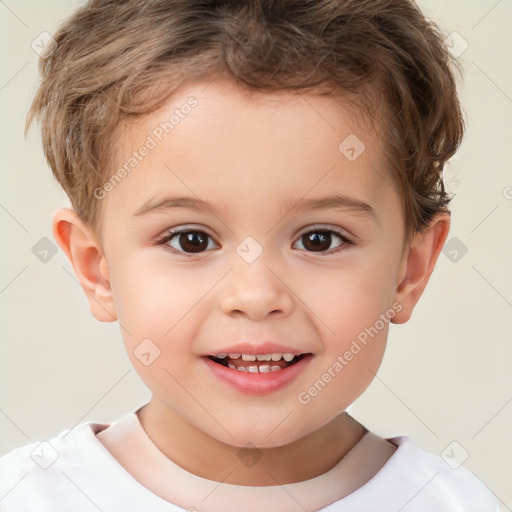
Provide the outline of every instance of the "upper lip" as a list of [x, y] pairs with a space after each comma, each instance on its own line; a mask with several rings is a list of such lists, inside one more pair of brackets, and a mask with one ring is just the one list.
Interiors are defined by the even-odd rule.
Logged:
[[214, 352], [211, 352], [206, 355], [214, 356], [218, 354], [246, 354], [255, 355], [279, 353], [287, 353], [295, 355], [305, 354], [306, 352], [274, 342], [268, 341], [264, 341], [262, 342], [242, 342], [222, 347]]

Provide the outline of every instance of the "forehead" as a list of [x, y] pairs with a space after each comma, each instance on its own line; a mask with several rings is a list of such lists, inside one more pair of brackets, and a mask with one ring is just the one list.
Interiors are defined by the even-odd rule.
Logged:
[[[334, 191], [348, 195], [357, 195], [357, 199], [374, 205], [377, 210], [394, 190], [385, 167], [382, 146], [379, 138], [356, 108], [345, 99], [286, 91], [271, 92], [247, 90], [228, 80], [194, 83], [182, 89], [158, 111], [123, 124], [118, 131], [114, 172], [131, 159], [134, 165], [129, 174], [107, 199], [127, 215], [132, 215], [151, 200], [168, 194], [193, 197], [207, 200], [224, 213], [230, 213], [231, 206], [249, 214], [273, 204], [280, 209], [298, 199]], [[137, 155], [145, 145], [144, 158]]]

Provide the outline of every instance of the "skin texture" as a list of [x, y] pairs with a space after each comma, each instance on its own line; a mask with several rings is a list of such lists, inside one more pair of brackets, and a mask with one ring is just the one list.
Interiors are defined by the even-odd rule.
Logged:
[[[71, 261], [87, 296], [93, 316], [100, 321], [119, 321], [125, 346], [134, 367], [152, 393], [152, 400], [139, 412], [140, 422], [157, 447], [177, 464], [201, 477], [243, 485], [271, 485], [295, 482], [315, 477], [333, 467], [363, 436], [366, 430], [344, 411], [369, 385], [382, 362], [388, 331], [388, 323], [305, 405], [297, 399], [346, 351], [359, 334], [395, 305], [394, 323], [406, 323], [424, 289], [449, 230], [449, 214], [437, 215], [426, 230], [405, 243], [401, 201], [387, 174], [378, 135], [337, 100], [310, 94], [246, 92], [225, 79], [187, 86], [160, 110], [119, 127], [112, 175], [156, 128], [192, 96], [198, 103], [104, 199], [101, 232], [96, 234], [72, 211], [63, 207], [53, 215], [54, 236]], [[200, 357], [244, 340], [257, 344], [267, 339], [313, 355], [305, 368], [290, 384], [267, 395], [250, 395], [233, 388], [213, 376]], [[157, 243], [171, 228], [191, 225], [211, 236], [206, 251], [193, 254], [173, 253]], [[370, 204], [376, 216], [347, 207], [293, 212], [280, 203], [326, 196], [336, 193]], [[133, 216], [146, 202], [177, 195], [210, 201], [217, 212], [178, 208]], [[351, 241], [335, 252], [341, 241], [334, 235], [315, 253], [301, 236], [319, 229], [337, 229]], [[365, 143], [365, 151], [352, 162], [337, 147], [351, 133]], [[133, 352], [148, 337], [161, 353], [150, 365], [143, 365]], [[262, 254], [250, 264], [235, 249], [250, 235], [262, 248]], [[257, 465], [247, 468], [236, 456], [241, 446], [262, 455]], [[176, 251], [183, 248], [176, 236], [171, 244]]]

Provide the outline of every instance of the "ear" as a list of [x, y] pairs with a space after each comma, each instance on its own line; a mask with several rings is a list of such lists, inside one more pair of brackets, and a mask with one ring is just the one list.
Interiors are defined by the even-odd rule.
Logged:
[[412, 312], [423, 292], [427, 284], [449, 232], [450, 224], [450, 213], [441, 213], [436, 215], [424, 230], [417, 232], [404, 253], [398, 274], [398, 285], [394, 300], [401, 304], [402, 308], [391, 321], [397, 324], [405, 323], [410, 319]]
[[52, 224], [53, 234], [57, 242], [72, 264], [77, 277], [86, 294], [91, 312], [96, 319], [103, 322], [113, 322], [117, 319], [107, 264], [100, 245], [92, 231], [73, 210], [66, 208], [61, 208], [54, 214]]

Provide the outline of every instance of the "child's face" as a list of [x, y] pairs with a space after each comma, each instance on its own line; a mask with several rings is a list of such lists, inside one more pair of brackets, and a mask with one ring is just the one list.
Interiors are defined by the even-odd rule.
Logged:
[[[379, 138], [357, 124], [352, 114], [332, 98], [307, 95], [256, 93], [248, 96], [231, 83], [219, 80], [187, 87], [160, 111], [130, 123], [118, 134], [121, 145], [112, 174], [132, 157], [129, 174], [105, 196], [102, 230], [105, 256], [117, 314], [129, 358], [152, 393], [160, 411], [172, 410], [195, 427], [230, 445], [278, 446], [299, 439], [333, 419], [365, 390], [379, 367], [385, 347], [389, 320], [400, 305], [395, 303], [404, 265], [404, 231], [400, 200], [387, 173]], [[241, 352], [263, 354], [275, 353], [309, 354], [290, 368], [260, 373], [232, 369], [213, 362], [207, 355]], [[177, 196], [210, 203], [212, 210], [179, 206], [136, 213]], [[345, 205], [293, 210], [292, 204], [336, 195], [346, 198]], [[166, 243], [156, 243], [177, 227], [199, 230], [201, 234], [178, 235]], [[234, 366], [283, 366], [284, 362], [243, 362], [239, 359]], [[167, 135], [162, 127], [171, 119], [172, 127]], [[326, 230], [339, 231], [348, 242], [331, 233]]]

